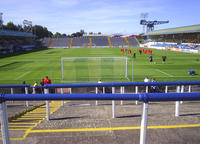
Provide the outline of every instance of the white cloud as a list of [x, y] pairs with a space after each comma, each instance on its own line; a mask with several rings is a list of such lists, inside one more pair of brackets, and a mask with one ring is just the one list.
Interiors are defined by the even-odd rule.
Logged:
[[80, 2], [80, 0], [52, 0], [53, 3], [59, 6], [66, 6], [64, 7], [69, 6], [74, 6], [79, 4]]

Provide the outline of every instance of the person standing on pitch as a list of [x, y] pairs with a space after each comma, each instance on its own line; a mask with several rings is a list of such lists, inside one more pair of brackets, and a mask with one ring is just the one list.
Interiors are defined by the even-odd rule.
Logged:
[[165, 65], [166, 57], [167, 56], [162, 56], [163, 65], [164, 63]]
[[134, 58], [136, 58], [136, 52], [134, 52], [133, 57]]
[[149, 57], [149, 58], [151, 65], [153, 62], [153, 58], [151, 54]]

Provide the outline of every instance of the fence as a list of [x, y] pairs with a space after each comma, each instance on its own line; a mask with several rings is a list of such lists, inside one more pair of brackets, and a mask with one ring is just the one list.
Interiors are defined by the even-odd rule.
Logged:
[[[1, 93], [0, 96], [0, 101], [1, 127], [2, 135], [4, 144], [9, 144], [9, 136], [8, 125], [7, 110], [6, 106], [5, 101], [23, 101], [42, 100], [46, 100], [46, 108], [47, 120], [50, 120], [49, 107], [49, 100], [96, 100], [96, 104], [98, 105], [98, 100], [112, 100], [112, 117], [115, 118], [116, 116], [115, 112], [116, 112], [115, 100], [121, 100], [121, 104], [123, 104], [123, 100], [136, 100], [136, 105], [139, 101], [143, 102], [143, 107], [141, 124], [140, 135], [140, 144], [145, 144], [146, 142], [147, 125], [148, 119], [148, 105], [150, 101], [176, 101], [175, 110], [175, 116], [179, 116], [179, 109], [180, 101], [185, 101], [200, 100], [200, 92], [191, 92], [192, 85], [200, 85], [200, 81], [184, 81], [180, 82], [147, 82], [149, 83], [142, 82], [138, 82], [116, 83], [94, 83], [72, 84], [49, 84], [39, 88], [44, 88], [46, 94], [12, 94], [14, 93], [9, 94], [5, 94]], [[95, 87], [95, 93], [88, 93], [72, 94], [71, 89], [69, 94], [64, 94], [62, 88], [74, 88], [78, 87]], [[159, 87], [164, 86], [164, 93], [148, 93], [151, 86], [155, 87]], [[10, 88], [17, 87], [26, 88], [31, 87], [28, 85], [0, 85], [0, 88]], [[49, 94], [49, 88], [61, 88], [61, 94]], [[128, 93], [130, 94], [125, 93], [125, 86], [135, 86], [135, 93]], [[176, 86], [176, 93], [168, 93], [168, 87], [172, 85]], [[139, 86], [145, 86], [145, 93], [138, 93]], [[112, 87], [112, 93], [105, 93], [105, 87]], [[120, 86], [120, 93], [117, 94], [115, 88]], [[184, 86], [188, 86], [188, 92], [184, 93]], [[103, 93], [98, 93], [98, 88], [103, 88]]]

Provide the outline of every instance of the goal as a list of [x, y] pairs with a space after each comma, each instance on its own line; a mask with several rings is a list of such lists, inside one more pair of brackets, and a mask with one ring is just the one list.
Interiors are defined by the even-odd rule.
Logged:
[[110, 81], [126, 80], [129, 79], [128, 76], [128, 58], [126, 57], [69, 57], [61, 58], [61, 71], [62, 79], [63, 81], [74, 82], [88, 82], [97, 81], [100, 79]]

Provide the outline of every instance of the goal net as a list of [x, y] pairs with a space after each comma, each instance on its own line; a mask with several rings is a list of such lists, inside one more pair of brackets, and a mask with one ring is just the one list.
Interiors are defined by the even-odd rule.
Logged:
[[61, 68], [62, 80], [68, 82], [94, 82], [99, 80], [100, 79], [108, 81], [120, 81], [118, 80], [124, 81], [128, 79], [128, 58], [126, 57], [68, 57], [66, 58], [61, 58]]

